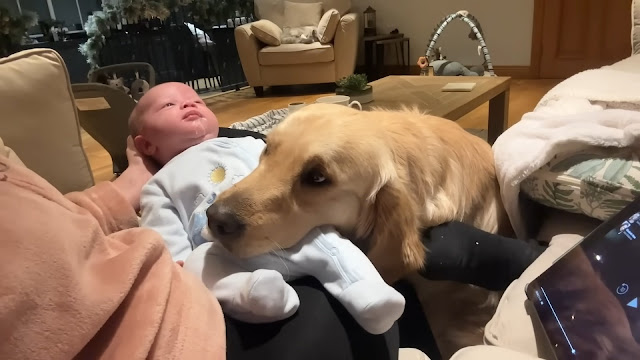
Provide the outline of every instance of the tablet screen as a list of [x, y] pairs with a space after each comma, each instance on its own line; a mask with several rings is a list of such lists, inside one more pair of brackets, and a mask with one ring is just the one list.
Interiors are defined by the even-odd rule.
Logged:
[[599, 359], [636, 360], [640, 358], [640, 202], [636, 200], [621, 212], [589, 234], [580, 244], [572, 249], [527, 287], [527, 295], [534, 307], [551, 343], [559, 359]]

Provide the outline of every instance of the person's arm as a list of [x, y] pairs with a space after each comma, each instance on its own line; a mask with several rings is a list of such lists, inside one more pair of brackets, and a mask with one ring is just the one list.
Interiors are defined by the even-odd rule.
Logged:
[[100, 223], [103, 232], [107, 234], [124, 229], [138, 226], [136, 213], [140, 207], [140, 194], [142, 188], [158, 169], [152, 160], [142, 157], [135, 148], [133, 142], [130, 137], [127, 142], [128, 147], [126, 152], [129, 163], [128, 168], [117, 178], [111, 182], [100, 183], [91, 188], [82, 191], [67, 193], [66, 197], [77, 205], [90, 212], [93, 217]]
[[103, 182], [83, 191], [74, 192], [66, 194], [65, 197], [76, 205], [89, 212], [94, 219], [99, 223], [101, 228], [106, 236], [117, 231], [138, 226], [138, 221], [136, 213], [128, 200], [118, 189], [112, 182]]
[[422, 276], [432, 280], [446, 280], [466, 283], [497, 291], [504, 290], [547, 248], [534, 242], [529, 242], [489, 233], [462, 222], [453, 221], [425, 230], [423, 234], [423, 242], [428, 250], [424, 268], [421, 272]]
[[122, 174], [112, 182], [116, 190], [118, 190], [136, 212], [140, 210], [140, 199], [142, 188], [152, 177], [158, 171], [159, 167], [152, 159], [140, 154], [136, 148], [132, 138], [128, 136], [126, 153], [128, 161], [128, 166]]
[[138, 228], [124, 229], [134, 225], [135, 214], [127, 199], [109, 182], [84, 191], [65, 196], [33, 172], [0, 157], [0, 263], [0, 288], [4, 296], [0, 312], [1, 355], [5, 358], [147, 358], [151, 359], [184, 358], [225, 359], [225, 339], [224, 322], [220, 306], [196, 278], [186, 273], [172, 261], [159, 235], [152, 231]]
[[72, 192], [65, 195], [72, 202], [90, 212], [93, 217], [99, 222], [104, 233], [109, 234], [119, 230], [138, 226], [138, 221], [136, 213], [140, 208], [140, 195], [143, 187], [158, 169], [157, 165], [152, 160], [139, 155], [130, 136], [127, 140], [127, 148], [126, 153], [129, 165], [120, 176], [111, 182], [103, 182], [83, 191]]

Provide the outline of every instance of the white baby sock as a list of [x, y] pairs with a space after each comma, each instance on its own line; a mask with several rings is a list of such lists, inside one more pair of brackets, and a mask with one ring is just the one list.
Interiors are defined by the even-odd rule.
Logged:
[[214, 286], [213, 291], [220, 303], [225, 313], [239, 320], [251, 323], [266, 323], [281, 320], [289, 317], [297, 311], [300, 302], [296, 292], [290, 285], [285, 282], [281, 274], [273, 270], [260, 269], [252, 272], [244, 272], [231, 275], [222, 279]]
[[403, 296], [385, 282], [365, 254], [350, 241], [341, 237], [333, 228], [325, 226], [313, 230], [302, 239], [300, 243], [292, 248], [280, 253], [282, 259], [290, 263], [290, 270], [296, 268], [298, 272], [312, 275], [322, 283], [329, 293], [341, 302], [359, 324], [367, 331], [373, 334], [380, 334], [386, 332], [403, 313], [405, 305], [405, 300]]
[[381, 334], [389, 330], [398, 318], [402, 315], [405, 305], [405, 299], [401, 294], [383, 281], [365, 280], [361, 280], [354, 283], [335, 296], [352, 315], [357, 322], [367, 331], [373, 334]]
[[252, 323], [261, 323], [277, 321], [290, 317], [297, 311], [300, 302], [296, 292], [290, 285], [285, 282], [281, 274], [274, 270], [259, 269], [254, 271], [248, 271], [240, 265], [239, 260], [231, 257], [222, 246], [214, 242], [209, 242], [201, 245], [193, 251], [185, 261], [184, 269], [199, 277], [220, 303], [225, 313], [239, 320]]

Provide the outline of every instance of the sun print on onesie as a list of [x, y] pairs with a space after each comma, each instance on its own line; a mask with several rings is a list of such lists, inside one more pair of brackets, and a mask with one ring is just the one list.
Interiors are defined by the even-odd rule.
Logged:
[[210, 172], [209, 177], [209, 181], [213, 184], [221, 184], [226, 178], [227, 174], [227, 170], [223, 165], [219, 164]]

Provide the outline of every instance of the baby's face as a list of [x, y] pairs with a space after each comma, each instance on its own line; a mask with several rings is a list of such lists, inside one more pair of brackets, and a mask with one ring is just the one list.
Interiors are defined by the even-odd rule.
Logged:
[[155, 158], [159, 163], [164, 164], [183, 151], [206, 140], [217, 137], [219, 128], [217, 119], [213, 112], [208, 108], [191, 87], [181, 83], [165, 83], [155, 87], [142, 97], [138, 105], [140, 130], [140, 136], [144, 139], [146, 151], [142, 151]]

